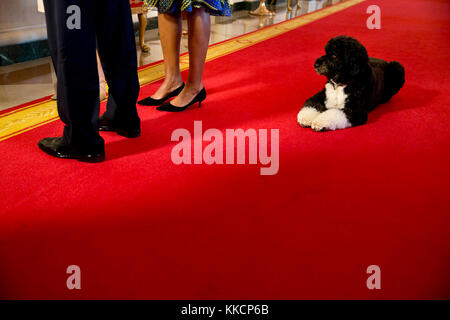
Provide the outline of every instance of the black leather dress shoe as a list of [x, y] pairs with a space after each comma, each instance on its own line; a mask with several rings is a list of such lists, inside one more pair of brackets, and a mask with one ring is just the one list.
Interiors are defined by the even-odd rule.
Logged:
[[101, 162], [105, 160], [105, 153], [103, 150], [95, 151], [84, 151], [78, 150], [73, 146], [65, 143], [63, 137], [51, 137], [49, 138], [45, 138], [39, 141], [38, 145], [41, 150], [54, 157], [66, 159], [75, 159], [84, 162], [88, 162], [92, 163]]
[[106, 131], [115, 132], [121, 136], [123, 136], [129, 138], [136, 138], [140, 136], [141, 132], [140, 127], [131, 128], [127, 128], [121, 127], [114, 125], [112, 120], [106, 119], [100, 116], [98, 126], [99, 124], [99, 131]]

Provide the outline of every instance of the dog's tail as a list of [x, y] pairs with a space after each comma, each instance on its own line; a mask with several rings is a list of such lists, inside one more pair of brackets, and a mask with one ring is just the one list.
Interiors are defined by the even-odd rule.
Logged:
[[385, 91], [384, 98], [382, 103], [386, 102], [400, 90], [403, 86], [405, 82], [405, 69], [398, 61], [393, 61], [388, 63], [386, 67], [385, 74]]

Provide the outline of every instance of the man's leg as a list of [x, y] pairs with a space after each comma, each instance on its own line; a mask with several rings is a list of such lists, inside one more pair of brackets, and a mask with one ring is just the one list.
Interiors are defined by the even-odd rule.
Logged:
[[60, 157], [69, 158], [77, 158], [75, 153], [90, 154], [104, 153], [104, 142], [98, 132], [99, 96], [99, 84], [96, 60], [96, 43], [92, 1], [76, 0], [44, 0], [48, 33], [49, 45], [58, 81], [57, 94], [59, 116], [65, 125], [63, 137], [51, 147], [57, 148], [62, 142], [66, 145], [64, 150], [67, 154], [60, 154]]
[[102, 117], [100, 124], [100, 130], [111, 131], [116, 131], [121, 135], [128, 137], [137, 137], [140, 133], [140, 120], [136, 108], [136, 104], [140, 89], [137, 71], [137, 59], [136, 46], [129, 0], [94, 0], [95, 12], [95, 20], [97, 36], [98, 50], [106, 78], [109, 88], [109, 94], [107, 106], [107, 110]]

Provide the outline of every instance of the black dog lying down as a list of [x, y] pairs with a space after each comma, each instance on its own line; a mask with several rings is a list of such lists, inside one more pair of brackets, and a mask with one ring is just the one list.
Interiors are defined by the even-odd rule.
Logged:
[[393, 61], [389, 63], [383, 60], [369, 57], [366, 49], [359, 41], [351, 37], [339, 36], [330, 40], [325, 47], [326, 54], [315, 61], [316, 73], [326, 76], [328, 80], [324, 89], [307, 100], [298, 114], [297, 121], [302, 127], [310, 127], [317, 131], [342, 129], [367, 123], [368, 113], [378, 105], [388, 101], [403, 87], [405, 80], [405, 72], [403, 67], [400, 63]]

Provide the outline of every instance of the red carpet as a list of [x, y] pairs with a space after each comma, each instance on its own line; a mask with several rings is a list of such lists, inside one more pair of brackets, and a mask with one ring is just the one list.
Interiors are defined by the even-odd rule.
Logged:
[[[220, 299], [375, 299], [450, 298], [450, 188], [450, 118], [449, 75], [450, 5], [446, 0], [374, 1], [366, 2], [293, 31], [208, 63], [204, 74], [208, 97], [203, 106], [180, 114], [161, 113], [152, 108], [141, 108], [143, 137], [130, 140], [106, 133], [107, 162], [95, 165], [54, 159], [39, 151], [36, 144], [41, 137], [60, 135], [62, 128], [61, 122], [52, 123], [1, 142], [0, 291], [0, 298], [71, 298]], [[312, 66], [328, 39], [339, 34], [353, 35], [366, 46], [371, 56], [400, 61], [406, 68], [406, 85], [393, 99], [370, 114], [368, 125], [329, 133], [316, 133], [297, 125], [296, 116], [304, 100], [324, 85], [324, 79], [315, 73]], [[174, 165], [169, 157], [175, 143], [170, 141], [172, 130], [185, 128], [192, 132], [194, 120], [203, 120], [203, 129], [280, 128], [280, 169], [276, 176], [260, 176], [260, 165]], [[82, 274], [82, 291], [66, 289], [66, 267], [73, 264], [80, 265]], [[366, 7], [377, 3], [382, 9], [382, 30], [367, 30]], [[374, 264], [381, 267], [381, 290], [368, 290], [366, 268]], [[142, 89], [141, 98], [150, 95], [157, 87], [157, 82]]]

